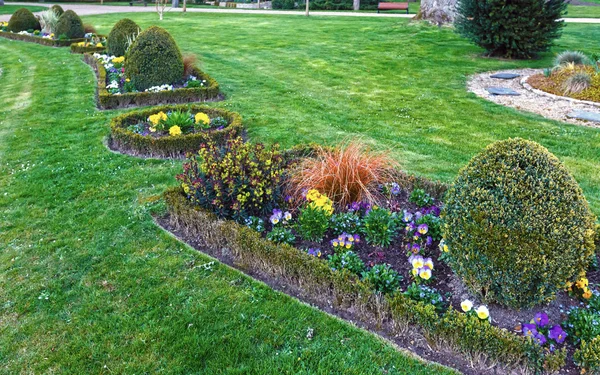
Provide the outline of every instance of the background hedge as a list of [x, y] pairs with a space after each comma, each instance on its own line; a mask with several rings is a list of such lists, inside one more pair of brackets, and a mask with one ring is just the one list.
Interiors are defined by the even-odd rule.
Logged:
[[26, 8], [21, 8], [14, 12], [11, 17], [8, 23], [8, 30], [17, 33], [22, 31], [35, 30], [41, 30], [40, 23], [30, 10]]
[[[129, 112], [116, 117], [111, 122], [111, 132], [109, 144], [112, 148], [121, 152], [137, 156], [161, 158], [183, 158], [187, 152], [195, 152], [199, 150], [201, 144], [211, 139], [218, 144], [224, 143], [228, 137], [241, 135], [243, 130], [242, 121], [240, 114], [221, 109], [198, 105], [167, 105]], [[212, 118], [220, 116], [228, 120], [229, 124], [225, 129], [175, 136], [167, 136], [159, 138], [138, 134], [127, 130], [128, 126], [147, 119], [148, 117], [161, 111], [165, 112], [178, 110], [189, 111], [193, 113], [204, 112]]]

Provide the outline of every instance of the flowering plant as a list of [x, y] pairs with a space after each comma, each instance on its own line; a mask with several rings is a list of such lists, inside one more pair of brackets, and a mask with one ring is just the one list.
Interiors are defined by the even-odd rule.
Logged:
[[364, 271], [365, 266], [363, 262], [357, 254], [349, 250], [342, 252], [333, 254], [329, 256], [328, 261], [330, 267], [334, 270], [346, 269], [353, 273], [357, 274], [357, 275]]
[[490, 321], [491, 319], [490, 315], [489, 310], [486, 305], [480, 305], [477, 309], [473, 309], [474, 307], [473, 302], [467, 299], [461, 302], [461, 309], [468, 315], [477, 317], [481, 320]]
[[571, 295], [588, 300], [593, 296], [593, 293], [589, 286], [589, 281], [586, 277], [582, 277], [574, 283], [570, 282], [567, 283], [567, 289]]
[[543, 312], [538, 312], [530, 322], [526, 324], [522, 324], [521, 329], [523, 335], [532, 339], [537, 343], [542, 346], [548, 343], [550, 351], [554, 351], [555, 347], [555, 344], [562, 344], [568, 335], [562, 328], [560, 325], [549, 326], [549, 318], [547, 314]]
[[409, 259], [409, 261], [413, 267], [411, 273], [414, 279], [417, 284], [429, 282], [432, 277], [432, 272], [434, 267], [433, 262], [431, 258], [424, 258], [419, 255], [412, 255]]
[[356, 244], [360, 242], [360, 236], [357, 234], [348, 234], [344, 232], [340, 235], [332, 240], [331, 241], [332, 246], [336, 249], [350, 249], [352, 248], [354, 244]]
[[333, 203], [326, 195], [319, 193], [316, 189], [312, 189], [307, 192], [306, 201], [300, 211], [296, 228], [301, 237], [306, 240], [313, 241], [321, 241], [323, 238], [329, 226], [329, 221], [333, 211]]
[[397, 218], [396, 214], [386, 209], [375, 207], [364, 216], [364, 230], [367, 243], [378, 246], [385, 247], [389, 247], [397, 233], [396, 232], [398, 227], [396, 218]]
[[434, 288], [422, 285], [415, 283], [410, 284], [406, 290], [403, 294], [412, 299], [416, 301], [420, 301], [428, 304], [432, 304], [436, 309], [437, 313], [442, 313], [448, 309], [448, 303], [444, 299], [441, 293]]
[[393, 293], [400, 288], [400, 281], [402, 280], [402, 276], [398, 274], [395, 270], [393, 270], [389, 264], [377, 264], [367, 271], [362, 273], [362, 279], [373, 284], [374, 289], [382, 293], [387, 294]]

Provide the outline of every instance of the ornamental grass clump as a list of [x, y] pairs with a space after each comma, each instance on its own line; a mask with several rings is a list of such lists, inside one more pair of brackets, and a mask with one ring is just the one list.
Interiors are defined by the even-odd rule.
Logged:
[[592, 82], [592, 77], [589, 73], [585, 72], [577, 72], [572, 75], [568, 78], [567, 78], [563, 84], [564, 95], [575, 94], [579, 93], [587, 89], [591, 86]]
[[590, 63], [590, 59], [582, 52], [578, 51], [564, 51], [559, 53], [554, 60], [554, 65], [559, 66], [571, 63], [577, 65], [585, 65]]
[[262, 216], [272, 211], [281, 199], [281, 186], [284, 170], [284, 162], [278, 146], [274, 145], [268, 148], [261, 144], [245, 143], [241, 137], [227, 140], [224, 146], [219, 146], [212, 140], [202, 145], [197, 155], [191, 155], [183, 166], [183, 173], [177, 176], [188, 198], [194, 203], [213, 212], [223, 218], [231, 218], [243, 223], [250, 216]]
[[448, 257], [451, 267], [471, 291], [481, 296], [487, 301], [493, 301], [516, 308], [528, 307], [552, 300], [558, 290], [564, 288], [568, 281], [575, 281], [587, 268], [594, 253], [594, 227], [595, 219], [577, 182], [560, 161], [546, 149], [537, 143], [517, 138], [494, 143], [472, 159], [460, 172], [454, 183], [446, 195], [443, 217], [444, 244], [449, 248]]
[[354, 202], [361, 202], [378, 203], [381, 198], [378, 186], [393, 181], [392, 171], [398, 164], [385, 154], [368, 149], [363, 143], [351, 142], [338, 148], [318, 148], [313, 157], [302, 159], [291, 176], [292, 195], [298, 197], [304, 191], [315, 189], [326, 195], [336, 203], [343, 207]]

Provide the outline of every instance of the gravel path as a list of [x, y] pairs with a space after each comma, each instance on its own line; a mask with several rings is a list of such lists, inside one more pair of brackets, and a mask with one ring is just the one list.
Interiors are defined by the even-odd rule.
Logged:
[[[151, 4], [147, 7], [137, 6], [118, 6], [86, 4], [77, 4], [59, 3], [63, 8], [73, 10], [80, 15], [92, 15], [112, 13], [151, 12], [155, 12], [155, 8]], [[256, 14], [287, 15], [304, 16], [304, 11], [264, 10], [257, 10], [217, 8], [187, 8], [188, 13], [219, 13], [242, 14]], [[373, 17], [396, 18], [413, 18], [414, 14], [384, 13], [369, 13], [363, 12], [341, 11], [332, 12], [326, 11], [312, 11], [311, 16], [357, 17]], [[566, 18], [565, 22], [582, 23], [600, 23], [600, 18]], [[6, 2], [7, 5], [24, 5], [51, 6], [53, 3], [18, 3]], [[11, 14], [7, 15], [0, 15], [0, 21], [9, 21]], [[181, 7], [168, 10], [171, 12], [181, 12]]]
[[[544, 117], [551, 119], [589, 127], [600, 128], [600, 123], [584, 121], [568, 118], [567, 115], [575, 110], [580, 110], [589, 112], [600, 113], [600, 104], [597, 106], [581, 103], [558, 97], [552, 97], [536, 93], [525, 88], [521, 83], [522, 78], [535, 74], [541, 73], [543, 70], [529, 69], [523, 69], [521, 70], [513, 70], [498, 72], [489, 72], [472, 76], [467, 83], [468, 90], [474, 93], [478, 96], [499, 104], [521, 110], [536, 113]], [[509, 88], [514, 90], [522, 95], [517, 96], [512, 96], [490, 95], [486, 89], [490, 87], [500, 87]], [[513, 73], [520, 74], [520, 77], [509, 80], [490, 78], [495, 73]]]

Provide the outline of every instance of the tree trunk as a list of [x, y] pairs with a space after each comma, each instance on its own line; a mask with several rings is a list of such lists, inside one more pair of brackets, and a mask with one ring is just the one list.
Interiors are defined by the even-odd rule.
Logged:
[[186, 12], [187, 10], [187, 0], [183, 0], [183, 5], [182, 12]]
[[457, 0], [421, 0], [420, 10], [416, 17], [416, 19], [426, 20], [435, 24], [440, 25], [454, 22], [456, 14], [456, 6]]
[[360, 10], [360, 0], [353, 0], [353, 7], [354, 11], [356, 11]]
[[308, 18], [309, 14], [309, 1], [311, 0], [306, 0], [305, 16], [307, 16]]

